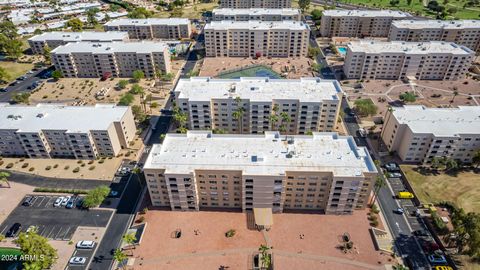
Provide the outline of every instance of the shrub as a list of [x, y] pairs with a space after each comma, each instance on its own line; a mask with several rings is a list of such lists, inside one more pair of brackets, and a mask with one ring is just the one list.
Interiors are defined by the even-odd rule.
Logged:
[[45, 170], [51, 170], [52, 167], [50, 166], [46, 166]]
[[2, 160], [0, 160], [0, 166], [4, 164], [4, 161]]
[[8, 169], [13, 167], [15, 165], [12, 163], [8, 163], [6, 167]]
[[135, 222], [140, 223], [141, 223], [145, 221], [145, 217], [144, 216], [140, 216], [142, 217], [138, 217], [140, 218]]
[[74, 168], [72, 172], [75, 173], [77, 173], [81, 170], [79, 169], [81, 168], [78, 167]]
[[56, 164], [52, 167], [54, 168], [58, 168], [58, 166], [60, 165]]
[[89, 165], [94, 163], [94, 160], [90, 160], [88, 163]]
[[110, 188], [104, 185], [103, 185], [91, 190], [90, 190], [84, 200], [83, 205], [88, 208], [95, 207], [101, 204], [108, 195], [110, 192]]
[[34, 171], [36, 169], [34, 167], [30, 167], [29, 170], [30, 171]]
[[148, 212], [148, 208], [146, 207], [142, 209], [141, 214], [146, 214]]
[[233, 237], [236, 233], [236, 230], [232, 229], [231, 229], [229, 230], [225, 233], [225, 235], [228, 239], [229, 238]]
[[371, 222], [371, 226], [376, 227], [380, 224], [379, 223], [378, 220], [374, 220], [372, 221]]
[[53, 188], [49, 188], [39, 187], [32, 190], [35, 192], [39, 192], [58, 193], [62, 193], [81, 194], [87, 194], [88, 192], [88, 190], [76, 189], [67, 189]]
[[84, 163], [83, 163], [79, 166], [84, 167], [87, 165]]
[[97, 162], [100, 164], [102, 164], [106, 161], [102, 159]]
[[94, 170], [95, 168], [95, 166], [91, 166], [90, 165], [89, 170]]
[[71, 166], [67, 165], [64, 167], [64, 170], [68, 170], [70, 167]]
[[84, 162], [82, 160], [78, 160], [77, 162], [78, 164], [82, 164]]
[[29, 163], [23, 163], [21, 167], [23, 168], [27, 168], [29, 165]]
[[26, 159], [22, 158], [18, 160], [20, 161], [21, 162], [22, 162]]
[[371, 212], [375, 214], [378, 214], [380, 212], [377, 206], [376, 205], [372, 205]]

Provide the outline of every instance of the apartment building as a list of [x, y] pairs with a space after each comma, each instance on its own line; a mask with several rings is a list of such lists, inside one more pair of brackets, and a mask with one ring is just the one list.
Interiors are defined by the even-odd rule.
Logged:
[[305, 57], [308, 52], [308, 48], [310, 29], [308, 25], [298, 21], [277, 21], [273, 22], [259, 21], [214, 21], [207, 24], [204, 29], [205, 39], [206, 56], [211, 57], [259, 57], [263, 56], [268, 57]]
[[143, 41], [141, 42], [113, 42], [97, 43], [83, 42], [71, 43], [58, 47], [51, 52], [52, 63], [54, 64], [56, 69], [61, 71], [64, 77], [101, 77], [107, 74], [113, 77], [132, 77], [133, 71], [138, 70], [143, 71], [146, 77], [151, 78], [155, 76], [155, 72], [159, 70], [165, 73], [169, 73], [171, 69], [169, 46], [162, 42]]
[[453, 21], [433, 20], [424, 20], [420, 21], [416, 20], [399, 20], [392, 22], [391, 28], [389, 36], [389, 41], [404, 41], [415, 42], [438, 41], [454, 42], [459, 45], [467, 47], [474, 51], [480, 52], [480, 20], [457, 20]]
[[192, 28], [189, 19], [183, 18], [159, 18], [137, 19], [128, 19], [118, 19], [107, 22], [104, 26], [104, 31], [126, 31], [131, 39], [175, 39], [190, 38], [192, 34]]
[[313, 135], [284, 136], [276, 132], [267, 132], [261, 135], [227, 135], [213, 134], [208, 131], [190, 131], [186, 134], [167, 134], [162, 144], [154, 145], [144, 166], [144, 171], [152, 204], [156, 206], [170, 207], [172, 210], [193, 211], [216, 208], [239, 209], [249, 211], [255, 208], [271, 208], [273, 213], [280, 213], [285, 210], [308, 210], [321, 211], [328, 214], [350, 214], [356, 209], [364, 209], [367, 204], [377, 170], [365, 147], [358, 147], [352, 137], [340, 136], [335, 133], [313, 133]]
[[457, 45], [456, 43], [434, 41], [425, 43], [392, 41], [394, 42], [368, 41], [348, 42], [343, 70], [347, 78], [352, 79], [390, 79], [394, 80], [401, 79], [436, 80], [455, 80], [463, 78], [474, 58], [475, 53], [467, 47]]
[[71, 42], [95, 42], [99, 43], [102, 42], [125, 41], [129, 40], [128, 33], [124, 32], [113, 31], [109, 32], [46, 32], [42, 34], [35, 36], [27, 40], [34, 54], [42, 54], [46, 45], [51, 49], [54, 49], [59, 46], [64, 45]]
[[433, 158], [451, 158], [466, 163], [470, 163], [475, 152], [480, 150], [480, 107], [476, 106], [461, 106], [457, 108], [427, 108], [423, 106], [411, 106], [396, 107], [387, 112], [381, 136], [390, 151], [395, 151], [402, 160], [406, 162], [419, 163], [430, 163]]
[[325, 132], [334, 130], [340, 109], [343, 92], [337, 80], [323, 80], [319, 78], [283, 79], [271, 79], [264, 77], [232, 79], [215, 79], [203, 77], [193, 77], [188, 79], [180, 79], [174, 91], [175, 98], [177, 106], [188, 115], [188, 128], [196, 130], [222, 130], [228, 133], [246, 133], [261, 134], [266, 131], [273, 130], [278, 130], [286, 134], [305, 134], [318, 131]]
[[264, 21], [282, 21], [284, 20], [301, 21], [301, 14], [299, 9], [286, 8], [280, 9], [256, 8], [237, 9], [229, 8], [221, 8], [212, 10], [212, 20], [215, 21], [229, 20], [232, 21], [247, 21], [251, 20]]
[[266, 8], [273, 9], [290, 8], [291, 6], [291, 0], [221, 0], [220, 3], [220, 8], [244, 9], [253, 8]]
[[117, 156], [122, 148], [126, 148], [134, 138], [136, 130], [133, 114], [130, 107], [111, 104], [97, 104], [93, 106], [68, 106], [60, 104], [39, 104], [35, 106], [17, 105], [10, 105], [6, 103], [0, 103], [0, 156], [17, 156], [33, 158], [59, 158], [92, 159], [99, 157]]
[[411, 15], [405, 12], [388, 10], [325, 10], [322, 15], [320, 27], [320, 32], [323, 37], [357, 37], [361, 38], [366, 37], [387, 37], [389, 33], [392, 21], [411, 17]]

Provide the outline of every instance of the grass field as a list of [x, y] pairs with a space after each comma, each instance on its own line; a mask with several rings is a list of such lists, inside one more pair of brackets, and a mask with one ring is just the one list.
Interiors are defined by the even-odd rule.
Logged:
[[[206, 11], [210, 11], [219, 6], [217, 2], [213, 2], [211, 3], [199, 3], [195, 4], [195, 6], [192, 5], [186, 6], [182, 9], [183, 12], [181, 16], [182, 18], [199, 19], [202, 17], [202, 13]], [[165, 11], [159, 11], [155, 12], [154, 17], [161, 18], [166, 18], [171, 17], [171, 12]]]
[[8, 80], [11, 81], [24, 74], [33, 68], [33, 64], [23, 63], [18, 63], [11, 61], [0, 61], [0, 66], [6, 70], [9, 77]]
[[[423, 2], [428, 3], [428, 0], [413, 0], [409, 6], [406, 0], [400, 0], [399, 4], [394, 7], [390, 5], [390, 0], [339, 0], [340, 2], [359, 5], [363, 5], [380, 8], [388, 9], [401, 10], [424, 16], [435, 17], [435, 14], [425, 8]], [[447, 17], [447, 19], [480, 19], [480, 7], [463, 7], [467, 0], [449, 0], [445, 6], [447, 10], [450, 8], [455, 7], [458, 11]], [[437, 1], [442, 5], [444, 5], [444, 1]]]
[[[324, 10], [324, 6], [319, 4], [311, 3], [309, 7], [306, 11], [305, 13], [309, 13], [313, 11], [315, 9]], [[292, 4], [291, 2], [292, 8], [299, 8], [299, 0], [292, 0]]]
[[443, 201], [449, 201], [453, 202], [460, 207], [464, 208], [467, 212], [471, 211], [480, 212], [480, 174], [476, 174], [472, 172], [460, 172], [457, 176], [453, 176], [439, 172], [436, 176], [431, 174], [427, 175], [422, 174], [415, 170], [416, 166], [402, 165], [402, 169], [407, 177], [409, 182], [422, 203], [433, 203]]

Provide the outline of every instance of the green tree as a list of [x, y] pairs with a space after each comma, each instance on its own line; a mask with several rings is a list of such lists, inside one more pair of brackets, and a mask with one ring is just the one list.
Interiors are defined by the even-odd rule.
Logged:
[[398, 0], [390, 0], [389, 4], [390, 2], [390, 6], [397, 6], [398, 5], [400, 1]]
[[480, 150], [476, 150], [476, 151], [473, 156], [472, 159], [472, 163], [477, 169], [480, 165]]
[[27, 260], [23, 262], [24, 269], [48, 269], [56, 262], [58, 255], [56, 250], [49, 244], [47, 239], [37, 234], [36, 230], [32, 230], [28, 232], [21, 232], [18, 237], [15, 241], [16, 244], [20, 246], [20, 249], [24, 255], [28, 255], [32, 258], [37, 258], [34, 260]]
[[39, 35], [43, 33], [43, 31], [41, 29], [37, 28], [36, 28], [33, 33], [35, 35]]
[[137, 239], [135, 235], [135, 233], [131, 232], [132, 233], [128, 233], [124, 235], [123, 234], [122, 240], [123, 238], [123, 241], [129, 245], [133, 246], [135, 250], [135, 246]]
[[108, 195], [110, 192], [110, 188], [107, 186], [103, 185], [89, 191], [85, 197], [84, 201], [83, 202], [83, 206], [87, 208], [96, 207], [100, 205]]
[[457, 95], [458, 96], [459, 95], [459, 91], [458, 90], [454, 90], [453, 93], [452, 99], [451, 99], [450, 103], [453, 103]]
[[71, 28], [71, 30], [75, 32], [79, 32], [83, 30], [84, 25], [82, 21], [81, 20], [77, 18], [74, 18], [67, 21], [66, 26]]
[[61, 71], [59, 70], [54, 70], [52, 73], [52, 78], [56, 81], [58, 81], [63, 75]]
[[18, 93], [11, 97], [12, 101], [13, 101], [17, 103], [23, 103], [27, 104], [29, 103], [29, 99], [30, 95], [29, 93]]
[[354, 106], [355, 110], [359, 115], [364, 116], [374, 115], [376, 114], [378, 109], [376, 105], [374, 104], [372, 100], [368, 99], [359, 99], [354, 102]]
[[[119, 263], [119, 264], [128, 258], [126, 254], [121, 250], [119, 249], [114, 250], [113, 259]], [[126, 266], [124, 264], [122, 268], [125, 269]]]
[[10, 183], [8, 179], [10, 177], [10, 173], [9, 172], [5, 172], [3, 171], [1, 172], [0, 173], [0, 187], [3, 183], [7, 184], [8, 188], [11, 188]]
[[314, 9], [311, 13], [312, 19], [315, 21], [317, 21], [321, 19], [322, 15], [322, 11], [318, 9]]
[[445, 170], [448, 171], [454, 170], [459, 168], [459, 165], [457, 161], [451, 158], [447, 158], [445, 161]]
[[3, 43], [3, 50], [7, 57], [11, 59], [18, 59], [23, 53], [23, 45], [21, 41], [14, 39], [12, 40], [8, 40]]
[[142, 19], [149, 18], [153, 16], [153, 13], [145, 8], [143, 7], [138, 7], [128, 13], [127, 17], [130, 18]]
[[118, 105], [123, 106], [128, 106], [133, 102], [135, 98], [133, 97], [135, 96], [130, 93], [126, 93], [122, 95], [118, 103]]
[[372, 205], [374, 204], [376, 199], [378, 198], [378, 194], [381, 188], [385, 186], [386, 184], [384, 178], [378, 175], [377, 175], [375, 179], [374, 188], [374, 192], [372, 200]]
[[243, 106], [241, 98], [238, 95], [235, 99], [235, 101], [237, 105], [237, 109], [233, 111], [232, 116], [233, 118], [237, 120], [239, 129], [239, 133], [242, 134], [243, 132], [243, 117], [245, 112], [245, 108]]
[[281, 120], [280, 131], [285, 132], [287, 131], [288, 126], [292, 120], [290, 116], [287, 112], [281, 112], [280, 114]]
[[16, 27], [11, 21], [7, 20], [2, 20], [0, 23], [0, 34], [10, 40], [15, 39], [19, 36], [17, 31], [18, 31]]
[[402, 94], [400, 94], [399, 98], [404, 102], [415, 102], [416, 100], [416, 95], [412, 92], [406, 92]]
[[117, 87], [120, 89], [125, 89], [129, 82], [126, 80], [121, 80], [117, 83]]
[[320, 73], [322, 68], [322, 65], [317, 63], [313, 63], [312, 66], [312, 70], [318, 73]]
[[299, 0], [299, 4], [298, 2], [300, 8], [302, 12], [302, 13], [306, 11], [304, 10], [308, 10], [311, 2], [311, 0]]
[[133, 80], [133, 81], [138, 82], [142, 79], [146, 78], [145, 77], [145, 75], [143, 71], [139, 70], [135, 70], [135, 72], [134, 70], [132, 74]]
[[4, 68], [0, 66], [0, 82], [7, 82], [11, 79], [9, 74], [8, 73]]
[[176, 106], [174, 106], [173, 113], [173, 118], [176, 123], [178, 127], [178, 130], [176, 130], [181, 132], [179, 133], [186, 133], [186, 124], [188, 120], [188, 116], [187, 113], [183, 112]]
[[269, 251], [271, 248], [265, 245], [261, 245], [259, 248], [259, 249], [261, 256], [261, 263], [262, 269], [269, 269], [271, 264], [271, 256], [269, 252]]
[[411, 6], [410, 5], [412, 4], [412, 0], [407, 0], [407, 5]]
[[441, 159], [437, 157], [433, 157], [431, 161], [430, 166], [432, 169], [436, 170], [442, 166], [443, 164]]
[[46, 64], [49, 65], [51, 64], [51, 50], [47, 43], [43, 48], [43, 52], [42, 54], [44, 58]]
[[141, 123], [145, 121], [147, 118], [147, 116], [139, 105], [133, 105], [132, 108], [132, 112], [134, 116], [134, 117], [137, 121]]
[[320, 48], [316, 47], [313, 47], [309, 46], [308, 49], [308, 57], [312, 59], [316, 58], [320, 53]]
[[128, 92], [135, 95], [141, 94], [144, 94], [145, 92], [143, 88], [139, 85], [138, 84], [134, 84], [134, 86], [133, 84], [130, 91]]
[[98, 20], [96, 19], [96, 15], [100, 10], [97, 8], [91, 8], [86, 11], [87, 18], [87, 23], [92, 26], [94, 26], [98, 24]]

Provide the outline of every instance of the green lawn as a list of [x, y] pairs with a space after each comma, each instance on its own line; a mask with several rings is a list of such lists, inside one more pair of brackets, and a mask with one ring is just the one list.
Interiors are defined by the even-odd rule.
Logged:
[[[435, 14], [431, 12], [425, 8], [423, 2], [428, 3], [428, 0], [413, 0], [409, 6], [406, 0], [400, 0], [400, 4], [394, 7], [390, 5], [390, 0], [339, 0], [340, 2], [354, 4], [359, 5], [363, 5], [380, 8], [387, 9], [401, 10], [409, 12], [420, 15], [435, 17]], [[468, 7], [464, 9], [463, 7], [467, 0], [447, 0], [446, 9], [453, 7], [457, 8], [457, 12], [446, 18], [448, 19], [480, 19], [480, 7]], [[438, 0], [438, 4], [445, 5], [443, 0]]]
[[480, 212], [480, 174], [476, 174], [472, 172], [460, 172], [456, 176], [445, 174], [440, 171], [437, 175], [429, 174], [423, 174], [416, 170], [417, 166], [401, 165], [402, 169], [407, 177], [409, 182], [412, 186], [416, 194], [422, 203], [434, 203], [442, 201], [449, 201], [453, 202], [458, 206], [464, 208], [467, 212], [471, 211]]
[[33, 64], [25, 63], [18, 63], [11, 61], [0, 61], [0, 66], [6, 70], [9, 76], [8, 80], [11, 81], [24, 74], [28, 71], [32, 69], [34, 66]]

